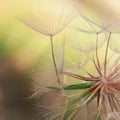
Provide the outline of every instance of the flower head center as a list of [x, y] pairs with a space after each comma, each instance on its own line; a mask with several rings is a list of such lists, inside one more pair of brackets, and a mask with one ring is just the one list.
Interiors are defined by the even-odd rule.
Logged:
[[103, 75], [101, 78], [102, 83], [107, 84], [108, 81], [107, 80]]

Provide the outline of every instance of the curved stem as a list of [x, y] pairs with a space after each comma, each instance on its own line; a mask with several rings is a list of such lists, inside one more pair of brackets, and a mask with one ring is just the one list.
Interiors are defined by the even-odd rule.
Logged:
[[56, 62], [55, 57], [53, 44], [53, 36], [52, 35], [50, 36], [51, 42], [51, 47], [52, 57], [54, 68], [55, 70], [58, 83], [59, 85], [60, 83], [60, 81], [58, 77], [59, 74], [58, 73]]
[[106, 51], [105, 55], [104, 68], [104, 75], [106, 78], [106, 73], [107, 61], [108, 49], [109, 44], [111, 35], [111, 31], [109, 34], [109, 36], [107, 42]]

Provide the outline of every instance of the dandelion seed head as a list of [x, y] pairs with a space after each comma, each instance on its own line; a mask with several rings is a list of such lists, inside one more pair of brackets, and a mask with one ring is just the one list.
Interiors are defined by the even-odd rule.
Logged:
[[[120, 72], [120, 67], [119, 60], [120, 62], [120, 57], [118, 56], [112, 61], [114, 54], [109, 57], [109, 48], [111, 48], [111, 52], [115, 52], [120, 53], [118, 42], [116, 40], [119, 32], [119, 19], [109, 19], [109, 15], [105, 17], [107, 12], [103, 14], [97, 10], [94, 13], [93, 10], [88, 10], [86, 6], [81, 4], [76, 7], [79, 13], [79, 18], [74, 19], [78, 20], [79, 24], [76, 24], [76, 21], [72, 22], [70, 28], [74, 29], [73, 36], [73, 40], [72, 44], [76, 43], [76, 49], [81, 52], [85, 53], [85, 58], [88, 58], [82, 65], [75, 69], [65, 70], [64, 62], [64, 47], [61, 48], [61, 52], [57, 56], [53, 48], [53, 43], [52, 41], [54, 36], [63, 31], [64, 28], [68, 26], [73, 17], [73, 9], [72, 9], [61, 1], [53, 0], [49, 2], [45, 0], [41, 2], [43, 4], [38, 4], [36, 8], [27, 13], [20, 18], [20, 22], [21, 21], [36, 31], [40, 33], [51, 37], [51, 45], [53, 62], [50, 66], [44, 65], [36, 76], [33, 86], [33, 93], [32, 98], [36, 98], [40, 100], [40, 104], [37, 105], [40, 110], [41, 108], [40, 114], [44, 119], [48, 118], [61, 120], [65, 118], [66, 119], [67, 112], [71, 111], [71, 108], [74, 109], [79, 108], [77, 112], [76, 116], [74, 116], [75, 120], [83, 119], [83, 117], [79, 116], [81, 112], [81, 106], [83, 105], [88, 114], [89, 119], [95, 119], [95, 114], [105, 114], [108, 120], [111, 116], [109, 113], [112, 113], [112, 117], [117, 120], [120, 119], [119, 111], [120, 103]], [[79, 80], [83, 82], [88, 82], [92, 85], [90, 87], [82, 91], [84, 93], [88, 93], [83, 99], [82, 104], [80, 99], [79, 101], [69, 109], [68, 97], [66, 92], [63, 87], [67, 84], [66, 79], [67, 76], [72, 77]], [[98, 51], [105, 42], [106, 39], [105, 49], [102, 54], [104, 53], [103, 61], [102, 62]], [[92, 64], [87, 68], [85, 63], [89, 64], [88, 61]], [[80, 70], [80, 75], [74, 74]], [[84, 118], [87, 119], [87, 115], [85, 112]], [[106, 32], [110, 33], [106, 38]], [[115, 41], [118, 46], [114, 46]], [[60, 55], [60, 59], [55, 57]], [[94, 114], [89, 113], [89, 111], [94, 112]], [[83, 26], [80, 24], [83, 23]], [[85, 107], [88, 105], [88, 108]], [[85, 74], [81, 73], [84, 72]]]
[[[114, 115], [114, 118], [117, 120], [120, 118], [120, 116], [117, 114], [115, 113], [119, 112], [120, 108], [119, 110], [120, 103], [118, 95], [119, 96], [120, 94], [120, 83], [119, 79], [120, 75], [120, 66], [119, 62], [120, 58], [119, 56], [114, 57], [114, 61], [113, 61], [111, 66], [109, 66], [109, 62], [112, 60], [113, 56], [112, 57], [108, 57], [109, 53], [108, 51], [110, 50], [109, 47], [109, 45], [111, 37], [112, 34], [110, 32], [109, 35], [107, 39], [106, 47], [105, 51], [105, 55], [103, 58], [104, 62], [101, 62], [99, 58], [100, 58], [99, 54], [98, 53], [98, 46], [96, 46], [96, 49], [94, 54], [92, 53], [91, 55], [90, 62], [92, 62], [92, 65], [90, 69], [88, 67], [88, 69], [84, 67], [83, 70], [86, 74], [87, 75], [83, 74], [77, 75], [77, 74], [65, 71], [64, 74], [65, 74], [72, 77], [83, 81], [90, 82], [91, 82], [92, 86], [84, 91], [86, 94], [87, 92], [89, 93], [87, 97], [85, 97], [85, 102], [84, 100], [83, 105], [88, 104], [92, 104], [90, 103], [94, 101], [94, 99], [97, 103], [96, 108], [96, 112], [94, 113], [98, 114], [98, 113], [102, 115], [102, 114], [106, 114], [106, 115], [110, 113], [111, 111]], [[94, 66], [95, 70], [92, 74], [91, 70], [92, 72], [91, 68], [93, 69]], [[96, 43], [98, 43], [97, 40]], [[102, 112], [103, 111], [105, 112]]]

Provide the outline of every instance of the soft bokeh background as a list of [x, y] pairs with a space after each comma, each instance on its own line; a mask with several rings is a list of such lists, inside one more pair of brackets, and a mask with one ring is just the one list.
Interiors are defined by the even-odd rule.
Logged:
[[[32, 73], [44, 66], [41, 64], [48, 60], [49, 54], [48, 56], [49, 48], [49, 38], [36, 32], [23, 24], [17, 20], [17, 17], [25, 11], [30, 9], [33, 5], [33, 1], [32, 0], [23, 0], [19, 1], [15, 0], [1, 0], [0, 3], [0, 120], [36, 120], [37, 118], [35, 112], [35, 101], [28, 99], [29, 96], [31, 96], [31, 84], [33, 77], [32, 78]], [[114, 16], [119, 16], [120, 12], [119, 11], [119, 7], [120, 1], [118, 0], [85, 0], [83, 4], [87, 5], [92, 8], [99, 7], [101, 12], [106, 11], [110, 13], [112, 18], [112, 14]], [[68, 50], [67, 49], [67, 53], [70, 59], [74, 58], [74, 53], [72, 54], [71, 55], [72, 51]], [[58, 39], [62, 39], [65, 33], [61, 33], [56, 37], [56, 41]], [[69, 36], [69, 33], [67, 33], [67, 36]], [[38, 0], [41, 2], [42, 2], [42, 0]]]

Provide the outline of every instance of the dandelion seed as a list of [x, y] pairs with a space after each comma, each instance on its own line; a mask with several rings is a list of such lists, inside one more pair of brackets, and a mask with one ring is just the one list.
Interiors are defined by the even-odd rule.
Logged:
[[51, 44], [51, 48], [53, 63], [55, 70], [57, 78], [58, 84], [60, 84], [60, 81], [58, 76], [59, 72], [58, 74], [58, 69], [56, 63], [54, 52], [53, 39], [54, 36], [63, 31], [63, 30], [70, 22], [73, 17], [73, 12], [71, 12], [71, 9], [67, 6], [65, 6], [63, 1], [59, 2], [61, 1], [53, 1], [49, 3], [48, 1], [44, 1], [43, 3], [42, 1], [42, 7], [38, 7], [39, 9], [27, 14], [23, 17], [19, 18], [19, 20], [36, 31], [40, 33], [50, 37]]
[[[76, 4], [78, 5], [74, 4], [75, 9], [77, 9], [78, 13], [76, 18], [71, 22], [70, 27], [72, 29], [71, 34], [73, 34], [72, 38], [70, 39], [73, 39], [72, 42], [76, 43], [76, 47], [75, 47], [76, 49], [81, 51], [84, 52], [89, 53], [95, 51], [96, 45], [97, 34], [99, 34], [98, 47], [99, 48], [103, 45], [106, 39], [106, 32], [103, 32], [100, 27], [93, 22], [92, 21], [92, 20], [87, 19], [87, 15], [85, 14], [83, 13], [87, 11], [89, 13], [81, 3], [79, 7], [79, 3]], [[89, 15], [93, 14], [92, 15], [95, 13], [89, 12], [92, 13]], [[86, 17], [84, 16], [86, 15]]]
[[103, 31], [114, 33], [120, 33], [120, 18], [116, 16], [113, 15], [111, 9], [109, 8], [110, 9], [106, 8], [103, 13], [102, 7], [100, 11], [98, 7], [97, 9], [91, 8], [85, 5], [80, 2], [77, 1], [77, 4], [75, 4], [75, 8], [76, 8], [80, 15], [81, 16], [91, 25], [94, 24], [96, 27], [94, 27], [95, 28], [97, 27], [97, 28], [97, 29], [94, 29], [97, 30], [98, 28], [100, 28], [102, 32]]
[[42, 93], [43, 95], [45, 91], [46, 93], [50, 88], [47, 87], [51, 87], [49, 86], [54, 87], [55, 87], [62, 90], [61, 85], [60, 87], [58, 83], [57, 82], [58, 77], [61, 83], [60, 84], [64, 86], [66, 83], [66, 77], [62, 72], [64, 68], [64, 41], [61, 46], [59, 43], [60, 49], [60, 51], [55, 54], [59, 54], [60, 59], [57, 59], [56, 65], [58, 72], [58, 76], [56, 76], [56, 72], [54, 68], [48, 61], [51, 61], [51, 59], [47, 59], [44, 65], [43, 63], [43, 66], [45, 67], [41, 67], [40, 71], [38, 71], [38, 73], [34, 75], [35, 80], [34, 80], [33, 85], [34, 89], [33, 87], [34, 92], [33, 96], [36, 97], [40, 97]]
[[20, 21], [21, 21], [38, 32], [48, 36], [54, 36], [61, 32], [70, 22], [73, 19], [74, 13], [73, 9], [71, 9], [70, 5], [66, 4], [65, 1], [51, 0], [53, 1], [49, 2], [45, 0], [40, 3], [38, 3], [38, 5], [35, 9], [30, 12], [26, 13], [27, 14], [22, 17], [20, 17]]
[[[88, 33], [94, 33], [94, 32], [99, 30], [105, 32], [109, 33], [110, 32], [112, 34], [110, 44], [109, 42], [109, 47], [116, 53], [120, 53], [119, 41], [120, 25], [120, 17], [118, 16], [114, 16], [116, 15], [112, 14], [113, 11], [109, 8], [110, 9], [106, 8], [104, 12], [100, 13], [102, 12], [98, 10], [100, 8], [96, 9], [92, 9], [94, 8], [88, 9], [88, 7], [80, 2], [78, 3], [77, 1], [77, 6], [75, 3], [75, 7], [79, 13], [80, 17], [80, 18], [84, 18], [84, 20], [86, 20], [88, 30], [85, 29], [84, 26], [76, 29], [79, 31], [83, 31], [84, 33], [84, 31]], [[89, 29], [89, 28], [93, 27], [92, 28], [94, 29]], [[90, 27], [88, 27], [88, 26], [92, 26]], [[102, 8], [101, 9], [102, 11]]]

